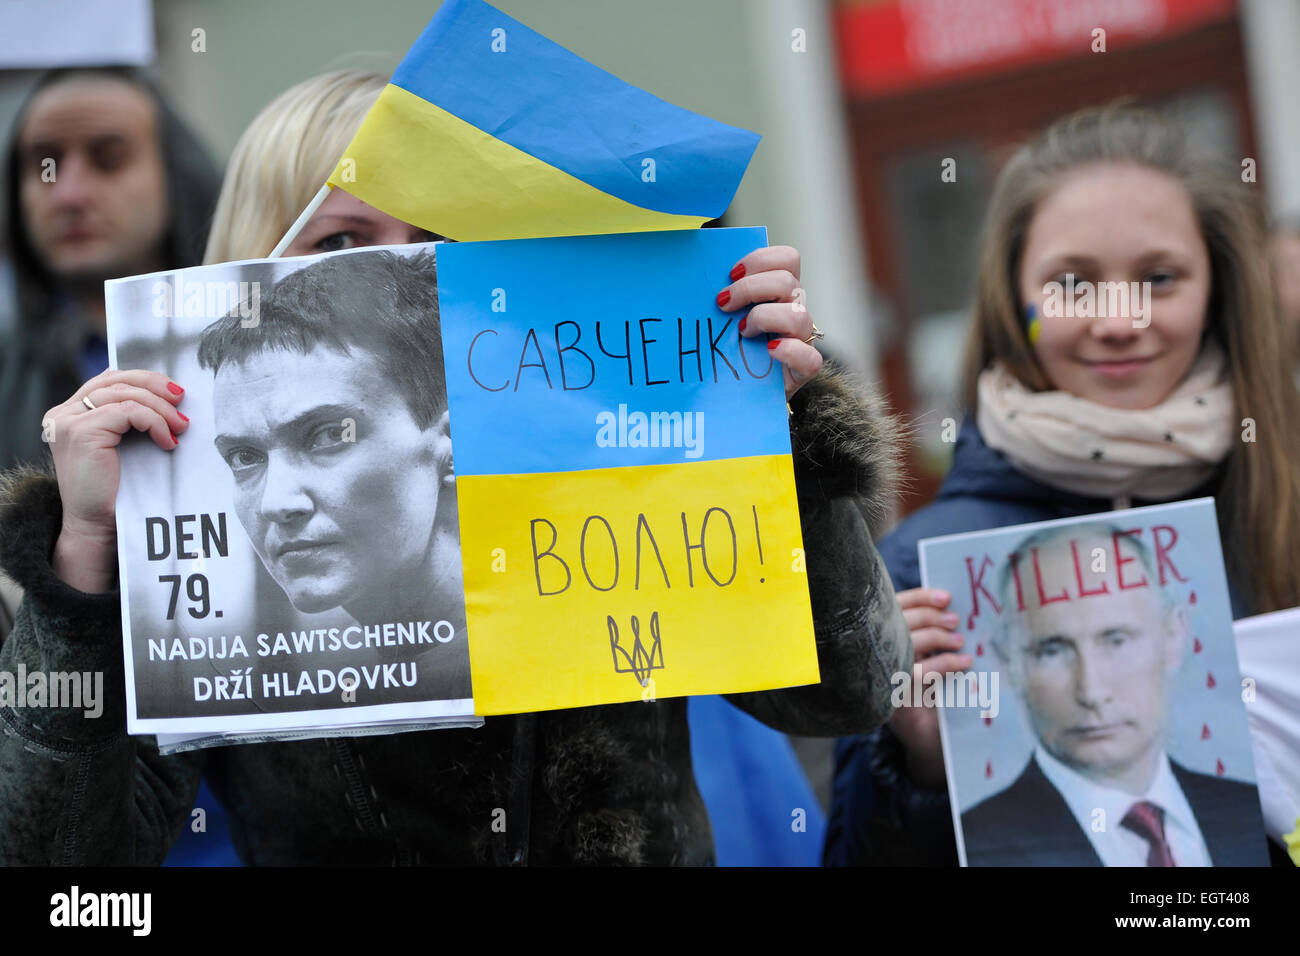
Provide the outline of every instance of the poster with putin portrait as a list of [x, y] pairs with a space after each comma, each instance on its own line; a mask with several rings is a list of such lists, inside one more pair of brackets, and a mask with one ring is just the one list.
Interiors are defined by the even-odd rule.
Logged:
[[112, 281], [106, 287], [112, 367], [160, 372], [184, 394], [177, 408], [189, 418], [180, 434], [128, 432], [122, 443], [117, 522], [130, 733], [158, 733], [164, 750], [218, 735], [226, 742], [333, 733], [475, 725], [461, 570], [460, 540], [439, 324], [434, 243], [302, 257], [221, 264]]
[[1195, 500], [923, 540], [918, 547], [924, 584], [949, 591], [971, 668], [946, 674], [918, 672], [895, 688], [896, 705], [938, 706], [945, 764], [961, 863], [970, 866], [1267, 866], [1268, 859], [1243, 689], [1213, 498]]

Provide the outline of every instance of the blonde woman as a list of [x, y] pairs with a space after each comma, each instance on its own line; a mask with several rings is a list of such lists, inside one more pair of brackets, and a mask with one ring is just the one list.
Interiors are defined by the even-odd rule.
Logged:
[[[279, 96], [254, 119], [234, 148], [215, 213], [204, 260], [209, 263], [266, 257], [329, 176], [370, 106], [389, 80], [383, 74], [346, 70], [328, 73], [300, 83]], [[441, 238], [382, 213], [341, 190], [333, 190], [285, 253], [286, 257], [360, 246], [411, 243]]]
[[[108, 701], [102, 721], [85, 720], [77, 710], [3, 715], [11, 732], [0, 736], [0, 863], [157, 863], [187, 820], [202, 775], [228, 810], [239, 855], [248, 864], [400, 863], [707, 864], [715, 860], [709, 822], [694, 780], [684, 698], [487, 719], [483, 728], [229, 747], [164, 759], [151, 739], [126, 737], [113, 512], [120, 436], [132, 428], [148, 432], [163, 455], [185, 439], [184, 388], [155, 371], [131, 370], [98, 375], [50, 413], [62, 437], [54, 451], [57, 478], [41, 473], [14, 474], [0, 500], [0, 564], [27, 590], [12, 635], [0, 651], [0, 668], [103, 670]], [[828, 736], [869, 730], [887, 717], [891, 674], [911, 666], [911, 643], [867, 524], [885, 513], [892, 484], [891, 423], [834, 374], [822, 372], [807, 310], [794, 304], [799, 254], [788, 246], [757, 249], [735, 264], [718, 300], [728, 312], [752, 305], [740, 334], [765, 335], [785, 377], [821, 677], [819, 685], [730, 696], [739, 708], [785, 733]], [[375, 75], [336, 73], [305, 82], [277, 99], [253, 123], [232, 156], [207, 255], [209, 261], [265, 256], [322, 183], [385, 80]], [[427, 240], [429, 235], [336, 191], [317, 211], [289, 253]]]
[[[1300, 605], [1300, 579], [1293, 560], [1300, 547], [1300, 396], [1292, 384], [1265, 253], [1265, 230], [1257, 194], [1234, 174], [1191, 148], [1177, 127], [1144, 110], [1122, 105], [1081, 111], [1057, 122], [1012, 157], [994, 185], [980, 254], [974, 317], [965, 358], [965, 399], [970, 413], [959, 435], [954, 462], [936, 501], [905, 520], [881, 545], [923, 672], [965, 670], [973, 664], [945, 592], [921, 588], [916, 543], [925, 538], [1209, 495], [1215, 497], [1235, 618]], [[902, 707], [881, 731], [837, 745], [836, 796], [825, 855], [830, 864], [955, 864], [957, 856], [934, 708]], [[1127, 315], [1055, 316], [1044, 309], [1053, 281], [1151, 283], [1150, 313], [1139, 322]]]

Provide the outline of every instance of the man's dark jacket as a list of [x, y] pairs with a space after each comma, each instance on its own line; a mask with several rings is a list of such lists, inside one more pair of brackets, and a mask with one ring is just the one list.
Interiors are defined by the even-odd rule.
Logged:
[[[714, 862], [709, 822], [692, 773], [685, 698], [486, 718], [483, 728], [233, 746], [162, 758], [152, 737], [126, 736], [119, 595], [76, 592], [53, 574], [50, 561], [62, 518], [57, 486], [47, 473], [13, 474], [0, 494], [0, 564], [26, 591], [13, 631], [0, 652], [0, 670], [105, 671], [105, 713], [97, 721], [72, 710], [0, 710], [0, 864], [157, 864], [187, 823], [201, 773], [229, 812], [235, 845], [246, 864], [404, 863], [707, 864]], [[889, 716], [890, 676], [912, 666], [911, 641], [870, 532], [883, 521], [893, 483], [893, 422], [835, 375], [823, 373], [792, 399], [791, 435], [821, 682], [817, 685], [732, 695], [727, 699], [776, 730], [798, 735], [834, 736], [869, 731]]]
[[48, 410], [62, 403], [78, 389], [84, 380], [77, 362], [88, 336], [85, 321], [71, 310], [51, 314], [43, 327], [0, 333], [0, 408], [5, 409], [5, 423], [0, 429], [0, 468], [8, 468], [21, 463], [37, 465], [48, 460], [49, 450], [43, 439], [42, 419]]
[[[969, 866], [1101, 866], [1101, 862], [1088, 837], [1058, 790], [1042, 771], [1033, 758], [1014, 783], [961, 814]], [[1170, 760], [1172, 772], [1194, 814], [1213, 866], [1268, 866], [1260, 799], [1254, 786], [1193, 772]]]

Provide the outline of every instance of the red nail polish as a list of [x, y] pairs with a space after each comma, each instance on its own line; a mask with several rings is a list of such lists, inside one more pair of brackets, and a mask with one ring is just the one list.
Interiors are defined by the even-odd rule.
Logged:
[[746, 274], [746, 270], [744, 264], [738, 264], [729, 272], [730, 278], [733, 282], [741, 278]]
[[188, 423], [190, 419], [183, 413], [177, 412], [178, 416], [184, 421]]
[[730, 290], [724, 290], [717, 295], [716, 300], [719, 307], [725, 307], [730, 300], [731, 295]]
[[173, 382], [169, 382], [167, 387], [170, 392], [175, 395], [179, 395], [183, 394], [184, 390], [181, 386]]
[[747, 316], [741, 318], [739, 325], [739, 331], [743, 333], [747, 325]]
[[767, 347], [770, 351], [774, 351], [778, 346], [780, 342], [780, 339], [773, 339], [768, 341]]
[[179, 445], [179, 438], [174, 433], [170, 433], [174, 444]]

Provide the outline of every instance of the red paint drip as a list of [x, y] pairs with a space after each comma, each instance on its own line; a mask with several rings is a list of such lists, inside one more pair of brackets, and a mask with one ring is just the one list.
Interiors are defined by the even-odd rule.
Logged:
[[1206, 685], [1208, 689], [1212, 689], [1216, 687], [1217, 683], [1212, 673], [1207, 673], [1207, 678]]
[[1207, 724], [1203, 724], [1201, 735], [1201, 740], [1206, 740], [1211, 738], [1211, 732]]
[[991, 761], [986, 763], [985, 774], [986, 779], [991, 778], [993, 774], [992, 768]]
[[1203, 649], [1203, 645], [1198, 637], [1194, 639], [1194, 653], [1200, 653]]
[[1223, 776], [1225, 773], [1225, 768], [1221, 760], [1216, 759], [1216, 776]]

